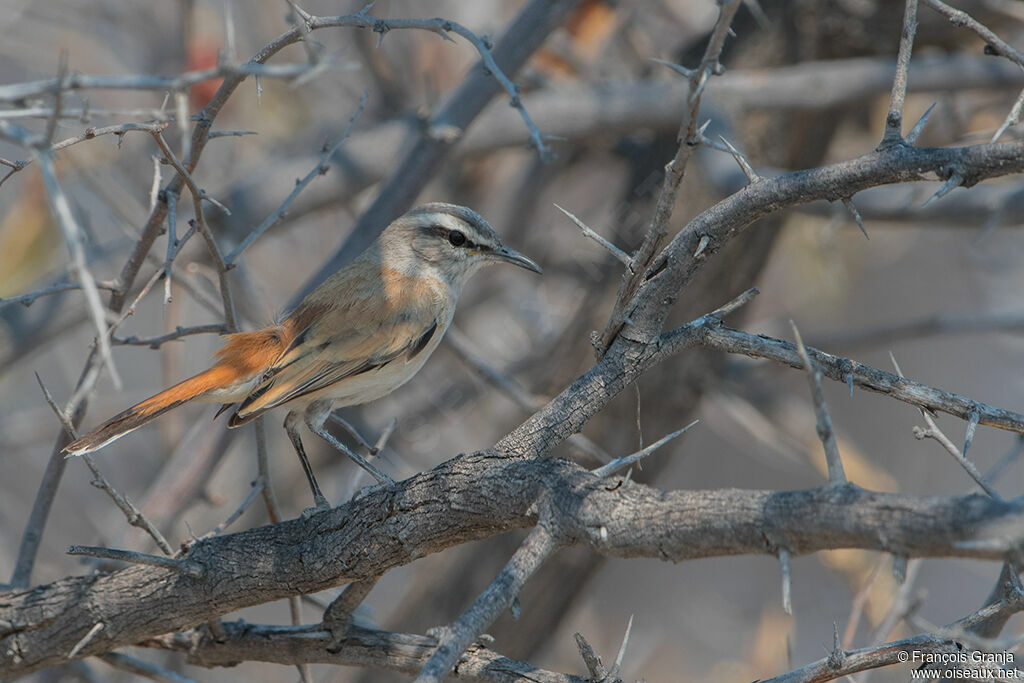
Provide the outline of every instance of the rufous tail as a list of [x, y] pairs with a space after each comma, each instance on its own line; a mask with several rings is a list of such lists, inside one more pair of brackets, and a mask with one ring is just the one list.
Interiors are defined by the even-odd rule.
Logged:
[[100, 426], [63, 449], [67, 455], [80, 455], [97, 450], [176, 407], [207, 394], [213, 394], [207, 399], [232, 401], [231, 392], [240, 389], [244, 392], [247, 383], [259, 376], [282, 352], [291, 340], [289, 327], [278, 325], [254, 331], [227, 335], [225, 345], [214, 354], [217, 361], [210, 369], [189, 378], [115, 416]]
[[78, 456], [95, 451], [177, 407], [210, 391], [222, 387], [236, 375], [229, 368], [219, 365], [215, 366], [119, 413], [92, 431], [62, 449], [65, 454]]

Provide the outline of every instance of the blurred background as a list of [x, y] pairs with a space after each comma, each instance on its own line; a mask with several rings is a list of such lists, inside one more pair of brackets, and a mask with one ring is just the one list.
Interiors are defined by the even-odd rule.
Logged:
[[[555, 201], [627, 251], [639, 245], [675, 141], [687, 83], [651, 57], [696, 66], [718, 8], [708, 0], [585, 1], [515, 78], [541, 130], [558, 134], [553, 162], [541, 163], [504, 94], [494, 100], [419, 199], [465, 203], [484, 215], [508, 243], [542, 263], [544, 277], [498, 268], [475, 279], [464, 295], [450, 338], [414, 380], [384, 400], [342, 413], [372, 442], [398, 421], [382, 457], [384, 469], [401, 478], [496, 441], [594, 362], [589, 333], [605, 326], [622, 268], [553, 207]], [[789, 339], [792, 318], [808, 343], [889, 371], [891, 350], [906, 376], [1004, 408], [1022, 411], [1024, 246], [1018, 230], [1024, 187], [1014, 177], [953, 193], [920, 209], [939, 183], [874, 190], [855, 197], [870, 237], [867, 241], [842, 205], [820, 204], [766, 218], [713, 257], [681, 298], [674, 320], [696, 318], [756, 284], [762, 293], [735, 326]], [[776, 675], [827, 655], [835, 622], [848, 648], [914, 633], [888, 617], [897, 598], [915, 603], [919, 617], [943, 625], [981, 608], [1000, 571], [997, 564], [933, 559], [912, 565], [901, 596], [889, 556], [841, 549], [793, 561], [793, 616], [782, 612], [779, 563], [768, 557], [716, 558], [674, 565], [651, 560], [606, 560], [585, 549], [564, 550], [525, 587], [520, 620], [505, 616], [491, 628], [497, 651], [552, 670], [585, 673], [571, 634], [578, 630], [611, 662], [631, 614], [635, 621], [622, 672], [627, 681], [747, 681]], [[313, 35], [335, 67], [301, 83], [266, 79], [241, 85], [213, 128], [256, 133], [212, 139], [194, 177], [233, 213], [206, 212], [225, 251], [276, 209], [370, 93], [348, 139], [278, 225], [253, 244], [230, 276], [244, 329], [267, 325], [336, 249], [419, 130], [478, 58], [472, 46], [422, 31], [393, 31], [384, 36], [354, 29], [326, 29]], [[843, 160], [870, 151], [880, 141], [901, 25], [902, 3], [848, 0], [763, 2], [741, 7], [722, 58], [727, 74], [709, 85], [700, 120], [711, 119], [708, 137], [726, 136], [766, 175]], [[633, 477], [658, 488], [799, 489], [823, 484], [824, 463], [802, 372], [696, 349], [669, 360], [616, 399], [583, 430], [598, 452], [566, 443], [557, 453], [592, 466], [601, 455], [623, 456], [698, 417], [700, 425], [647, 461]], [[0, 0], [0, 84], [51, 78], [65, 49], [71, 70], [89, 74], [174, 74], [215, 65], [230, 23], [239, 62], [289, 28], [287, 4], [273, 0], [137, 3], [109, 0]], [[81, 292], [74, 291], [0, 309], [0, 581], [9, 576], [36, 491], [59, 428], [36, 383], [37, 372], [60, 404], [68, 400], [94, 337]], [[111, 482], [149, 514], [173, 543], [211, 530], [239, 505], [257, 474], [252, 432], [225, 433], [209, 406], [187, 406], [94, 456]], [[979, 39], [922, 6], [904, 129], [935, 103], [920, 146], [984, 143], [1003, 122], [1024, 84], [1021, 69], [985, 55]], [[89, 266], [100, 281], [116, 277], [148, 213], [156, 147], [145, 133], [87, 140], [60, 153], [57, 172], [87, 233]], [[967, 476], [934, 441], [915, 441], [916, 408], [831, 383], [825, 389], [849, 477], [866, 489], [949, 496], [973, 490]], [[390, 630], [418, 633], [453, 620], [493, 578], [525, 534], [514, 533], [428, 557], [383, 576], [359, 616]], [[68, 279], [67, 249], [49, 213], [39, 174], [31, 165], [0, 185], [0, 298], [14, 297]], [[74, 542], [154, 552], [75, 461], [69, 463], [32, 578], [36, 584], [94, 568], [63, 553]], [[115, 346], [123, 391], [102, 378], [84, 423], [88, 427], [204, 367], [220, 341], [200, 334], [161, 346]], [[167, 304], [161, 283], [142, 299], [117, 336], [146, 338], [221, 319], [216, 273], [200, 240], [193, 240], [178, 259]], [[497, 39], [523, 3], [379, 0], [371, 12], [387, 18], [445, 17]], [[704, 147], [691, 161], [672, 223], [673, 230], [744, 183], [731, 157]], [[1005, 497], [1016, 497], [1024, 481], [1016, 437], [981, 427], [969, 453]], [[268, 424], [273, 481], [287, 517], [309, 505], [308, 489], [276, 416]], [[204, 681], [295, 680], [294, 668], [255, 663], [211, 671], [185, 665], [181, 656], [133, 648], [132, 653]], [[370, 480], [344, 458], [307, 438], [319, 479], [331, 501], [344, 500]], [[1007, 0], [957, 2], [1012, 44], [1022, 45], [1024, 5]], [[162, 92], [93, 90], [68, 94], [67, 109], [160, 108]], [[313, 666], [317, 681], [405, 681], [387, 672]], [[98, 126], [146, 117], [90, 115], [59, 120], [56, 141]], [[289, 623], [285, 602], [226, 616], [258, 623]], [[362, 3], [307, 0], [304, 10], [325, 15], [358, 11]], [[217, 88], [211, 81], [190, 90], [189, 109], [198, 113]], [[98, 680], [132, 680], [99, 661], [88, 662]], [[86, 675], [72, 666], [31, 678], [51, 682]], [[258, 502], [233, 527], [268, 523]], [[297, 44], [270, 63], [304, 63], [306, 54]], [[966, 425], [944, 416], [938, 424], [958, 443]], [[906, 680], [907, 672], [894, 667], [871, 674], [872, 681]], [[0, 141], [0, 158], [20, 160], [27, 152]], [[318, 622], [321, 607], [304, 603], [304, 621]], [[15, 121], [42, 131], [45, 118]], [[180, 203], [179, 235], [191, 208]], [[336, 592], [313, 596], [325, 605]], [[1015, 618], [1002, 635], [1020, 631]]]

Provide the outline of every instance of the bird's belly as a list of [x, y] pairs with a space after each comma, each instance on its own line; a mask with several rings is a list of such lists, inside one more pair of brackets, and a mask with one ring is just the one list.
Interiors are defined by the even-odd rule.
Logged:
[[323, 389], [303, 397], [303, 399], [316, 400], [331, 399], [337, 407], [363, 404], [381, 398], [390, 393], [411, 379], [422, 367], [432, 349], [426, 349], [420, 355], [408, 362], [398, 359], [378, 368], [352, 376]]

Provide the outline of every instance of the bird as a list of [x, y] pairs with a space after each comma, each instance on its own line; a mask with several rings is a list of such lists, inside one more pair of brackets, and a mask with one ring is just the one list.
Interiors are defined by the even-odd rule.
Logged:
[[469, 277], [486, 264], [505, 262], [542, 274], [538, 263], [503, 244], [495, 230], [475, 211], [455, 204], [434, 202], [412, 209], [389, 224], [365, 251], [327, 278], [275, 324], [253, 331], [228, 334], [211, 367], [121, 412], [62, 449], [68, 457], [94, 452], [175, 408], [191, 401], [221, 403], [217, 415], [230, 410], [228, 428], [237, 428], [279, 406], [288, 410], [283, 424], [303, 468], [317, 508], [330, 507], [312, 472], [298, 430], [299, 421], [365, 469], [381, 484], [395, 483], [390, 477], [337, 440], [323, 426], [334, 408], [363, 404], [385, 396], [413, 378], [434, 351], [451, 324], [459, 297]]

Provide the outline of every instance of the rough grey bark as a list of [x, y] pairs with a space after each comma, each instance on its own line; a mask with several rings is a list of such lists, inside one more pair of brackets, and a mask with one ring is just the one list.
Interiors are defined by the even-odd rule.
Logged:
[[[995, 501], [984, 496], [918, 497], [865, 491], [852, 485], [790, 492], [736, 490], [663, 492], [616, 477], [602, 480], [570, 462], [558, 459], [510, 458], [492, 450], [461, 456], [387, 489], [369, 489], [352, 501], [325, 513], [195, 542], [184, 557], [203, 568], [202, 578], [150, 566], [135, 566], [110, 573], [68, 578], [43, 586], [0, 594], [0, 671], [17, 676], [62, 662], [96, 624], [104, 624], [75, 656], [94, 655], [197, 624], [247, 606], [369, 578], [444, 548], [537, 523], [536, 501], [543, 490], [549, 497], [553, 521], [566, 543], [585, 544], [604, 555], [616, 557], [652, 557], [676, 562], [694, 558], [740, 554], [776, 554], [781, 547], [796, 555], [840, 547], [875, 549], [906, 556], [1003, 558], [1009, 546], [1020, 547], [1024, 516], [1023, 501]], [[966, 541], [992, 544], [984, 547], [961, 545]]]

